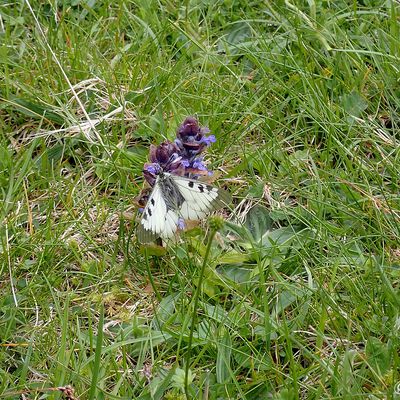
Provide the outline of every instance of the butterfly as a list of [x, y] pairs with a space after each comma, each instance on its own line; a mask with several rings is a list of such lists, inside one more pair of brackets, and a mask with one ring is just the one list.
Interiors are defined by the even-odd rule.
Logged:
[[231, 195], [225, 190], [212, 186], [200, 181], [191, 179], [161, 171], [158, 174], [154, 186], [147, 203], [136, 231], [139, 242], [144, 243], [148, 243], [153, 241], [158, 238], [167, 239], [173, 237], [179, 227], [181, 219], [194, 220], [202, 219], [208, 213], [223, 207], [229, 204], [231, 200]]

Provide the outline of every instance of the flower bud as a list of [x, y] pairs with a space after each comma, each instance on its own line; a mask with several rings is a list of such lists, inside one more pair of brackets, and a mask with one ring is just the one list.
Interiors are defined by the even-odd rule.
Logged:
[[218, 231], [222, 229], [225, 223], [223, 218], [219, 216], [214, 216], [209, 218], [209, 223], [210, 229], [214, 231]]

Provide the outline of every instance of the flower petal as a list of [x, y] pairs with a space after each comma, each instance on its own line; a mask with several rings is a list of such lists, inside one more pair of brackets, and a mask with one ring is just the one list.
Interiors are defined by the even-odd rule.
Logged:
[[212, 144], [210, 143], [214, 143], [216, 142], [216, 138], [215, 135], [210, 135], [208, 136], [204, 136], [201, 141], [201, 142], [207, 144], [205, 145], [209, 146]]

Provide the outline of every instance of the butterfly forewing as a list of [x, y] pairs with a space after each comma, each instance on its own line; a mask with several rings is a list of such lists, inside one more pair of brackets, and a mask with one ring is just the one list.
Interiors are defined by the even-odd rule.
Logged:
[[230, 194], [224, 190], [207, 184], [203, 182], [177, 176], [171, 176], [174, 182], [177, 186], [185, 201], [182, 204], [180, 208], [180, 216], [185, 219], [201, 219], [208, 213], [223, 207], [229, 204], [231, 200]]
[[150, 242], [159, 237], [166, 239], [172, 237], [178, 229], [179, 218], [194, 220], [203, 218], [206, 214], [229, 204], [231, 200], [230, 194], [224, 190], [214, 187], [203, 182], [169, 174], [170, 173], [164, 173], [158, 176], [152, 192], [143, 213], [143, 215], [137, 230], [137, 235], [140, 242], [145, 243]]
[[159, 183], [156, 183], [150, 196], [137, 229], [137, 236], [139, 241], [143, 243], [147, 243], [152, 241], [159, 237], [167, 238], [173, 236], [177, 228], [178, 221], [178, 217], [176, 210], [168, 209], [167, 204], [165, 200]]

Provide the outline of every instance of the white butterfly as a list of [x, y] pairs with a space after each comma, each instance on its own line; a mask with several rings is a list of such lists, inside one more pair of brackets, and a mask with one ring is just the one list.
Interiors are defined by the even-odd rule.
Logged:
[[203, 218], [207, 213], [223, 207], [230, 203], [231, 199], [231, 195], [226, 191], [197, 180], [190, 179], [164, 172], [160, 172], [157, 176], [153, 189], [148, 201], [137, 229], [137, 238], [142, 243], [147, 243], [153, 241], [159, 237], [165, 239], [172, 237], [176, 232], [178, 228], [180, 219], [196, 220]]

